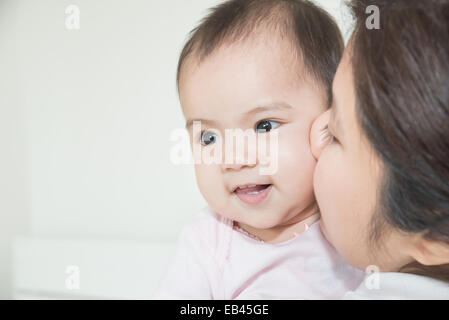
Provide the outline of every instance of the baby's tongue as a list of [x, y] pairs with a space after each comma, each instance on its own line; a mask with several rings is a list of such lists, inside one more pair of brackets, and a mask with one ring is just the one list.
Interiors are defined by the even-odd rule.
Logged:
[[267, 188], [270, 185], [256, 185], [256, 186], [244, 188], [243, 189], [237, 188], [235, 192], [239, 194], [244, 194], [248, 193], [259, 192]]

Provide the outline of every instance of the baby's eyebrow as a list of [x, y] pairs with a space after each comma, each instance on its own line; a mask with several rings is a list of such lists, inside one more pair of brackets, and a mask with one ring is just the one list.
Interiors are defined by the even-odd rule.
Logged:
[[198, 121], [202, 124], [205, 124], [211, 126], [216, 126], [217, 124], [214, 120], [202, 119], [188, 119], [186, 122], [185, 128], [188, 130], [193, 124], [193, 122]]
[[287, 103], [283, 102], [275, 102], [265, 105], [260, 105], [244, 113], [242, 117], [245, 119], [250, 117], [259, 113], [276, 110], [284, 111], [293, 109], [293, 107]]
[[[274, 103], [269, 103], [264, 105], [260, 105], [260, 104], [256, 107], [248, 111], [243, 113], [242, 118], [242, 119], [246, 119], [259, 113], [276, 110], [283, 111], [293, 110], [293, 107], [287, 103], [283, 102], [272, 102]], [[198, 121], [202, 122], [201, 123], [201, 124], [205, 124], [211, 126], [217, 127], [217, 122], [213, 120], [203, 119], [188, 119], [186, 122], [185, 128], [188, 130], [193, 124], [193, 122]]]

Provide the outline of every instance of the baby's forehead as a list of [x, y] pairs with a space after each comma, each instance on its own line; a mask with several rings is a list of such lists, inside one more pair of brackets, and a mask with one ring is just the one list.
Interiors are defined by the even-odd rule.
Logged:
[[303, 64], [303, 60], [299, 51], [294, 42], [276, 35], [267, 31], [258, 33], [236, 42], [225, 42], [208, 55], [203, 57], [199, 56], [194, 53], [189, 56], [185, 61], [182, 68], [179, 84], [180, 91], [186, 83], [202, 80], [207, 81], [219, 72], [224, 70], [235, 71], [225, 73], [230, 79], [239, 78], [245, 70], [250, 69], [254, 72], [254, 79], [248, 78], [247, 81], [257, 81], [257, 76], [266, 75], [276, 77], [282, 77], [296, 84], [308, 77], [307, 69]]

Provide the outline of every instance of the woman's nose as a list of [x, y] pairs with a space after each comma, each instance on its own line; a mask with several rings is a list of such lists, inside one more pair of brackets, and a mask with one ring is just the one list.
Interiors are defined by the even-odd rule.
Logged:
[[310, 135], [310, 141], [311, 151], [316, 160], [318, 159], [322, 151], [326, 146], [329, 140], [327, 133], [327, 125], [329, 121], [330, 115], [330, 110], [328, 110], [316, 118], [312, 125]]

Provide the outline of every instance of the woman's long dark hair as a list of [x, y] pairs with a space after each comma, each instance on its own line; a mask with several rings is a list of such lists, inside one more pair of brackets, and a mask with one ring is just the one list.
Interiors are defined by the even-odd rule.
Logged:
[[[408, 233], [420, 233], [430, 240], [449, 243], [449, 0], [353, 0], [349, 4], [356, 19], [355, 31], [351, 40], [353, 72], [357, 104], [357, 115], [363, 131], [382, 161], [385, 169], [380, 194], [378, 215], [374, 221], [372, 233], [378, 239], [382, 234], [380, 221], [385, 221], [388, 225]], [[403, 270], [449, 281], [449, 264], [437, 266], [423, 266], [415, 262]], [[380, 29], [369, 29], [366, 25], [367, 14], [365, 9], [370, 5], [377, 5], [380, 15]]]

